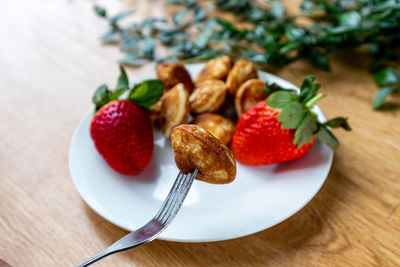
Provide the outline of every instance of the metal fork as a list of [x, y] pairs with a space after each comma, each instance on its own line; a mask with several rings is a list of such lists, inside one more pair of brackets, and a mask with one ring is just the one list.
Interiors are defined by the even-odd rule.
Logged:
[[176, 215], [180, 208], [198, 172], [197, 168], [192, 174], [185, 174], [179, 173], [166, 199], [155, 217], [143, 226], [135, 231], [128, 234], [98, 254], [77, 266], [82, 267], [87, 266], [105, 257], [114, 253], [130, 249], [147, 243], [153, 240], [169, 225]]

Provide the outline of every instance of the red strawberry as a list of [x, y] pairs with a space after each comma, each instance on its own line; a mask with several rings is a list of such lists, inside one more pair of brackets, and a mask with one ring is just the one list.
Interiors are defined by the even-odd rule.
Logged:
[[[138, 174], [147, 166], [151, 159], [153, 151], [153, 137], [152, 124], [150, 118], [150, 114], [144, 110], [158, 102], [162, 94], [164, 87], [160, 80], [147, 80], [135, 85], [130, 88], [127, 74], [122, 66], [120, 66], [121, 73], [115, 89], [111, 90], [104, 84], [98, 87], [92, 99], [97, 111], [91, 121], [90, 130], [91, 136], [97, 149], [109, 165], [116, 171], [125, 174]], [[127, 100], [117, 100], [125, 94]]]
[[270, 164], [294, 160], [303, 156], [306, 152], [310, 150], [315, 141], [315, 137], [306, 145], [304, 145], [299, 148], [293, 144], [295, 130], [291, 129], [282, 129], [282, 123], [277, 120], [279, 114], [279, 110], [267, 106], [264, 102], [260, 102], [259, 104], [242, 115], [239, 119], [237, 129], [233, 137], [231, 144], [231, 148], [237, 160], [243, 164], [254, 165]]
[[147, 166], [151, 159], [153, 151], [153, 135], [152, 126], [149, 114], [136, 104], [130, 101], [122, 100], [116, 100], [104, 105], [94, 116], [91, 121], [90, 130], [91, 136], [97, 149], [106, 161], [114, 170], [123, 174], [138, 174]]
[[315, 77], [309, 76], [304, 79], [299, 96], [294, 90], [280, 90], [273, 93], [268, 97], [265, 103], [261, 102], [256, 106], [245, 113], [239, 118], [237, 129], [231, 141], [231, 148], [237, 160], [242, 163], [252, 165], [270, 164], [289, 161], [297, 159], [301, 157], [310, 150], [317, 138], [324, 142], [333, 149], [339, 147], [339, 142], [331, 132], [329, 128], [343, 127], [346, 130], [351, 130], [346, 118], [340, 117], [332, 119], [324, 123], [319, 122], [316, 115], [312, 112], [311, 108], [322, 98], [322, 94], [315, 94], [319, 90], [320, 84], [314, 84]]

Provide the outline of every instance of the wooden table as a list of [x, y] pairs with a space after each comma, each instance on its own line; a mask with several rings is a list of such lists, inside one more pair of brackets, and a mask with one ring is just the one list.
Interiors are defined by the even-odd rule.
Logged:
[[[125, 231], [101, 218], [82, 201], [72, 183], [68, 168], [68, 152], [70, 139], [79, 121], [92, 106], [90, 99], [95, 88], [102, 83], [114, 84], [119, 71], [116, 62], [120, 55], [116, 47], [101, 45], [97, 37], [105, 30], [105, 23], [93, 14], [91, 1], [38, 1], [16, 0], [1, 2], [0, 31], [1, 41], [0, 62], [0, 258], [14, 266], [71, 266], [96, 253], [124, 235]], [[209, 243], [181, 243], [157, 241], [105, 259], [98, 266], [262, 266], [270, 265], [305, 266], [400, 266], [400, 96], [391, 96], [383, 111], [371, 111], [371, 104], [377, 89], [370, 76], [365, 70], [369, 60], [355, 53], [351, 58], [339, 55], [332, 56], [332, 73], [317, 70], [305, 62], [297, 62], [273, 72], [298, 85], [306, 74], [316, 74], [328, 97], [319, 103], [327, 116], [348, 115], [354, 131], [347, 133], [339, 130], [335, 132], [343, 144], [336, 152], [332, 169], [326, 182], [316, 197], [304, 208], [291, 218], [272, 228], [253, 235], [229, 241]], [[163, 12], [162, 1], [103, 1], [111, 13], [136, 8], [138, 20], [148, 14], [156, 15]], [[128, 75], [132, 77], [153, 69], [153, 64], [141, 69], [130, 68]]]

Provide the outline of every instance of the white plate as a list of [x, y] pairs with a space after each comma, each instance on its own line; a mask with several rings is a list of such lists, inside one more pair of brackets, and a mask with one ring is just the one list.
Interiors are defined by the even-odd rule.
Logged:
[[[159, 235], [159, 239], [186, 242], [200, 242], [226, 240], [244, 236], [272, 227], [296, 213], [312, 199], [325, 181], [332, 163], [333, 153], [327, 146], [317, 141], [311, 150], [302, 158], [293, 162], [266, 166], [253, 167], [237, 164], [237, 176], [233, 183], [225, 185], [215, 185], [195, 180], [191, 189], [178, 215], [168, 228]], [[145, 224], [156, 214], [173, 183], [178, 173], [170, 143], [159, 132], [155, 131], [154, 154], [150, 163], [139, 176], [124, 176], [113, 171], [97, 152], [89, 134], [89, 128], [92, 112], [89, 112], [81, 122], [75, 132], [70, 145], [69, 164], [72, 179], [79, 193], [87, 204], [100, 215], [109, 221], [127, 230], [133, 231]], [[261, 78], [288, 88], [297, 88], [281, 78], [264, 72], [259, 72]], [[203, 64], [186, 65], [192, 77], [196, 76]], [[321, 111], [315, 108], [320, 120], [325, 120]], [[155, 74], [141, 79], [154, 78]]]

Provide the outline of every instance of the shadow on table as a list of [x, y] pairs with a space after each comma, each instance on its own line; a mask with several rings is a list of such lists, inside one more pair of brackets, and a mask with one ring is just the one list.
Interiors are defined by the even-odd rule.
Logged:
[[400, 110], [400, 103], [392, 102], [387, 102], [383, 104], [377, 112], [382, 112], [387, 111], [387, 112], [396, 110]]
[[[295, 257], [296, 253], [306, 252], [312, 250], [327, 253], [336, 253], [347, 248], [349, 243], [345, 236], [337, 234], [333, 225], [341, 222], [335, 221], [336, 215], [340, 209], [338, 205], [340, 198], [349, 197], [348, 191], [354, 186], [340, 170], [340, 155], [334, 158], [333, 168], [325, 183], [315, 198], [296, 214], [285, 221], [271, 228], [249, 236], [227, 241], [202, 243], [182, 243], [157, 240], [150, 243], [122, 253], [122, 257], [137, 264], [148, 264], [148, 258], [158, 259], [154, 262], [165, 261], [172, 265], [202, 265], [206, 264], [242, 266], [257, 265], [280, 262], [284, 259]], [[99, 220], [99, 216], [86, 205], [87, 214], [95, 231], [104, 242], [105, 246], [110, 245], [128, 232], [114, 225], [103, 219]]]

